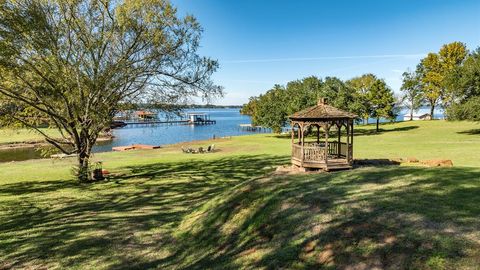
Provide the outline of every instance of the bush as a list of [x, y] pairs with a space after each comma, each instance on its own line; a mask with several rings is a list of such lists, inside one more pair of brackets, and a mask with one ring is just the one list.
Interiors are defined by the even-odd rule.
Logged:
[[458, 104], [452, 104], [447, 110], [447, 116], [448, 120], [463, 120], [480, 121], [480, 96], [474, 96], [464, 103]]

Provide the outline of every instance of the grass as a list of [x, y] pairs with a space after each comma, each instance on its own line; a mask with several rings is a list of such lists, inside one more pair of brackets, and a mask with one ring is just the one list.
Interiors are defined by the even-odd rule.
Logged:
[[354, 170], [314, 175], [295, 175], [273, 176], [269, 173], [278, 165], [289, 162], [289, 139], [263, 134], [219, 140], [215, 142], [219, 151], [213, 154], [195, 155], [182, 154], [178, 145], [157, 150], [98, 154], [95, 159], [105, 161], [105, 167], [117, 175], [106, 181], [84, 186], [72, 180], [69, 171], [72, 160], [38, 160], [0, 164], [0, 268], [97, 269], [223, 269], [278, 268], [301, 269], [309, 268], [394, 269], [477, 269], [480, 259], [480, 137], [467, 131], [479, 128], [475, 123], [431, 121], [383, 125], [381, 134], [373, 134], [370, 127], [359, 129], [355, 141], [355, 158], [389, 158], [413, 156], [422, 159], [446, 158], [454, 160], [455, 168], [428, 168], [405, 166], [362, 167]]
[[[8, 129], [2, 128], [4, 129], [0, 129], [0, 144], [18, 143], [25, 142], [31, 142], [44, 141], [44, 137], [39, 133], [35, 131], [21, 128], [15, 129], [8, 128]], [[46, 128], [41, 128], [40, 130], [50, 136], [55, 137], [59, 137], [59, 132], [55, 130]]]

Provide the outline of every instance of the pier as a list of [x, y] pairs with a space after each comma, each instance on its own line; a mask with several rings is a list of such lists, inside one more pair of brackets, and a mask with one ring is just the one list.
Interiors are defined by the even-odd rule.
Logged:
[[131, 126], [136, 125], [188, 125], [205, 125], [216, 124], [216, 120], [203, 120], [199, 121], [183, 120], [171, 120], [167, 121], [153, 120], [150, 120], [146, 121], [125, 121], [126, 126], [131, 125]]
[[261, 126], [255, 126], [251, 124], [241, 124], [239, 125], [240, 129], [247, 131], [256, 132], [271, 132], [271, 130], [272, 129]]
[[156, 117], [154, 113], [147, 112], [143, 111], [135, 112], [135, 117], [130, 117], [126, 116], [122, 117], [116, 117], [112, 123], [110, 127], [113, 128], [118, 128], [132, 126], [162, 125], [209, 125], [216, 124], [216, 120], [211, 120], [209, 115], [205, 113], [188, 113], [180, 119], [165, 120], [161, 120]]

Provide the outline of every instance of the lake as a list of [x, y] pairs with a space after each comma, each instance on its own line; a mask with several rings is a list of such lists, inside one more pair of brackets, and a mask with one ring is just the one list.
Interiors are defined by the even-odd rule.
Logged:
[[[216, 124], [210, 125], [173, 125], [167, 126], [163, 125], [129, 126], [113, 130], [114, 139], [110, 142], [104, 142], [94, 147], [93, 152], [100, 152], [111, 151], [114, 146], [126, 146], [134, 144], [163, 145], [200, 140], [206, 140], [215, 137], [237, 136], [255, 133], [240, 129], [239, 125], [251, 123], [250, 117], [240, 114], [238, 109], [229, 108], [227, 109], [208, 109], [188, 110], [185, 112], [203, 112], [209, 114], [212, 120], [216, 120]], [[0, 162], [17, 161], [39, 158], [43, 158], [41, 149], [27, 148], [26, 149], [4, 150], [0, 150]], [[403, 121], [403, 115], [408, 112], [404, 108], [396, 119], [398, 121]], [[423, 107], [416, 113], [421, 114], [430, 112], [428, 107]], [[435, 118], [443, 118], [442, 110], [436, 110]], [[369, 122], [373, 123], [375, 119], [370, 119]], [[162, 115], [159, 117], [164, 120], [165, 116]]]
[[[240, 129], [239, 124], [250, 124], [250, 117], [239, 114], [239, 109], [232, 108], [226, 109], [209, 109], [187, 110], [186, 113], [195, 112], [203, 112], [209, 114], [212, 120], [216, 120], [216, 124], [208, 125], [150, 125], [140, 126], [142, 125], [128, 126], [113, 130], [114, 139], [111, 143], [95, 147], [95, 152], [104, 151], [109, 151], [116, 146], [125, 146], [133, 144], [163, 145], [198, 140], [204, 140], [213, 138], [213, 136], [217, 137], [234, 136], [252, 134], [252, 132], [248, 132]], [[166, 120], [161, 115], [159, 120]]]

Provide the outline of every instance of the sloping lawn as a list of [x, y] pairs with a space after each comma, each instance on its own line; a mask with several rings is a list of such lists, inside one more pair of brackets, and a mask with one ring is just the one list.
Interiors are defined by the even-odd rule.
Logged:
[[475, 134], [476, 124], [433, 121], [383, 125], [382, 133], [374, 135], [370, 127], [359, 129], [355, 142], [355, 157], [360, 158], [391, 158], [413, 156], [422, 159], [453, 159], [455, 168], [430, 168], [403, 166], [365, 167], [347, 171], [310, 175], [271, 176], [275, 166], [289, 162], [289, 139], [265, 134], [215, 141], [219, 151], [213, 154], [195, 155], [182, 154], [178, 145], [158, 150], [99, 154], [94, 158], [105, 161], [105, 167], [115, 174], [110, 180], [82, 186], [70, 178], [71, 160], [40, 160], [0, 164], [0, 268], [97, 269], [198, 269], [303, 268], [400, 269], [477, 269], [480, 262], [480, 136]]
[[[23, 129], [8, 129], [2, 128], [4, 129], [0, 129], [0, 145], [9, 143], [30, 142], [43, 141], [44, 137], [39, 133], [33, 130]], [[43, 128], [41, 132], [45, 132], [48, 135], [54, 137], [60, 137], [59, 132], [53, 129]]]

